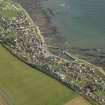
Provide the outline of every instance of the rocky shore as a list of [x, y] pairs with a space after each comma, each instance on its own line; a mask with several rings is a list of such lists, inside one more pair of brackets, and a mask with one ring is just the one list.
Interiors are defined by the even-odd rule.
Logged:
[[98, 51], [100, 49], [94, 49], [96, 48], [91, 49], [87, 48], [86, 49], [82, 48], [79, 48], [70, 46], [70, 43], [67, 43], [65, 39], [58, 34], [61, 34], [59, 30], [59, 27], [58, 27], [54, 24], [52, 20], [53, 16], [55, 16], [55, 15], [51, 9], [50, 8], [44, 9], [42, 5], [42, 1], [40, 0], [13, 0], [21, 4], [28, 12], [35, 23], [39, 26], [41, 31], [45, 38], [46, 42], [48, 46], [53, 46], [61, 49], [57, 50], [58, 49], [54, 49], [50, 47], [50, 49], [54, 54], [60, 55], [64, 57], [66, 56], [63, 55], [58, 53], [60, 53], [60, 51], [59, 50], [66, 49], [70, 51], [70, 52], [75, 54], [79, 56], [78, 57], [88, 61], [94, 64], [103, 68], [104, 70], [105, 68], [105, 51], [102, 50]]
[[87, 48], [88, 49], [82, 48], [71, 48], [73, 54], [74, 53], [76, 56], [77, 54], [79, 58], [86, 60], [89, 62], [91, 62], [91, 63], [101, 67], [105, 70], [105, 51], [102, 49], [94, 49], [96, 48], [91, 49]]
[[[47, 45], [50, 45], [57, 46], [61, 47], [61, 43], [65, 43], [65, 39], [58, 34], [62, 34], [59, 32], [59, 29], [54, 23], [52, 20], [52, 15], [54, 15], [51, 9], [49, 8], [45, 9], [44, 7], [43, 9], [42, 2], [44, 1], [38, 0], [13, 0], [20, 4], [27, 10], [30, 15], [30, 16], [33, 20], [40, 28], [41, 31], [45, 38]], [[59, 42], [58, 40], [59, 38]]]

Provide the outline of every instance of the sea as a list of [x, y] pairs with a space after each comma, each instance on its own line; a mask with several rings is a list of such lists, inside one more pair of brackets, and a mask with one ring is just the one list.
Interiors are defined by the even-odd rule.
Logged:
[[86, 48], [95, 48], [100, 49], [100, 48], [105, 50], [105, 0], [43, 0], [43, 5], [47, 10], [47, 8], [52, 10], [53, 17], [53, 21], [58, 25], [59, 29], [59, 31], [63, 34], [59, 34], [61, 35], [65, 38], [67, 42], [69, 42], [71, 46], [75, 47]]

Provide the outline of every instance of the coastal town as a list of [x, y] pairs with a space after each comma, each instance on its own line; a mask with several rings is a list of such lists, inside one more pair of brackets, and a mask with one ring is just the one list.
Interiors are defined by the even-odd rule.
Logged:
[[105, 105], [105, 73], [103, 70], [103, 69], [97, 67], [83, 60], [77, 58], [71, 55], [69, 52], [63, 51], [63, 53], [67, 55], [71, 59], [66, 59], [62, 57], [55, 55], [49, 51], [45, 41], [40, 31], [38, 26], [33, 23], [33, 22], [27, 13], [24, 9], [21, 9], [17, 14], [15, 17], [10, 18], [3, 16], [0, 13], [0, 43], [6, 48], [14, 55], [18, 58], [31, 66], [35, 68], [37, 68], [41, 71], [46, 73], [51, 76], [65, 84], [67, 86], [71, 88], [78, 93], [83, 96], [92, 103], [93, 103], [96, 105]]

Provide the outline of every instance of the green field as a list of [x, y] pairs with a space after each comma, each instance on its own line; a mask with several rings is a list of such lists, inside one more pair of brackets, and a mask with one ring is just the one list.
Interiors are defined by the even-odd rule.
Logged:
[[15, 105], [63, 105], [71, 99], [77, 96], [78, 95], [71, 90], [61, 84], [56, 80], [55, 80], [48, 76], [34, 69], [33, 69], [20, 61], [16, 58], [11, 55], [7, 50], [0, 45], [0, 88], [8, 94], [8, 95], [11, 99]]
[[12, 4], [10, 0], [2, 0], [4, 1], [0, 1], [0, 8], [1, 6], [0, 11], [0, 15], [4, 17], [9, 17], [7, 18], [16, 17], [17, 16], [17, 12], [19, 11], [19, 8], [16, 8], [16, 6], [10, 4]]

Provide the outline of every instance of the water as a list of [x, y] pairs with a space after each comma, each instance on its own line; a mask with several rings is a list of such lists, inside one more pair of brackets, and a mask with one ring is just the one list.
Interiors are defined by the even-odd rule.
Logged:
[[60, 30], [62, 34], [69, 43], [70, 41], [71, 46], [87, 48], [101, 48], [105, 49], [105, 14], [105, 0], [47, 0], [49, 1], [45, 0], [43, 4], [46, 8], [51, 8], [55, 14], [54, 20], [59, 26]]

